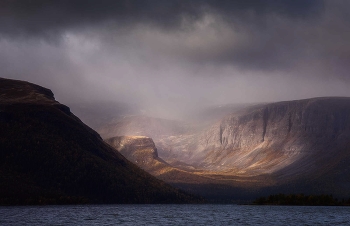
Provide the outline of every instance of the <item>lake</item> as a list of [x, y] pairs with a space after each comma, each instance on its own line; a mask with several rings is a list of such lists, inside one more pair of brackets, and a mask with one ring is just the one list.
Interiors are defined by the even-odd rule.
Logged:
[[96, 205], [74, 206], [28, 206], [0, 207], [0, 225], [350, 225], [350, 207], [296, 206], [253, 206], [231, 205], [204, 204], [202, 205]]

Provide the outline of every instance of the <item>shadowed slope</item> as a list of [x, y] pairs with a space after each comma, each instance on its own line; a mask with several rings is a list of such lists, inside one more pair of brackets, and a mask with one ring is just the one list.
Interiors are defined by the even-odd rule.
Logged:
[[198, 201], [198, 200], [154, 178], [127, 160], [108, 145], [104, 143], [98, 134], [84, 124], [70, 112], [69, 108], [55, 101], [51, 91], [42, 87], [30, 83], [0, 78], [0, 204], [41, 204], [78, 203], [177, 203]]

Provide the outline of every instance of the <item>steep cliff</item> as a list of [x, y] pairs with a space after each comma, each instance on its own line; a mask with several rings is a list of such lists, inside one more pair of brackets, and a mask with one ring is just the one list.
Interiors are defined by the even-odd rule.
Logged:
[[149, 172], [152, 171], [169, 166], [169, 165], [160, 158], [158, 156], [157, 150], [154, 143], [152, 139], [144, 136], [121, 136], [117, 137], [112, 137], [104, 141], [109, 144], [121, 153], [126, 158]]
[[269, 104], [250, 109], [228, 116], [208, 130], [195, 137], [191, 142], [196, 148], [192, 153], [189, 160], [181, 159], [193, 164], [200, 162], [200, 166], [215, 170], [231, 169], [240, 174], [253, 174], [270, 173], [280, 171], [287, 172], [285, 167], [289, 166], [288, 173], [299, 173], [307, 171], [318, 170], [317, 165], [320, 161], [329, 162], [329, 158], [337, 155], [350, 154], [345, 151], [349, 147], [350, 129], [350, 98], [318, 98], [305, 100], [284, 102]]
[[5, 79], [0, 78], [0, 204], [46, 204], [79, 203], [179, 203], [197, 201], [198, 199], [184, 193], [156, 179], [130, 162], [103, 141], [97, 133], [84, 124], [70, 112], [68, 107], [55, 101], [53, 94], [50, 90], [27, 82]]
[[[350, 181], [350, 168], [348, 164], [350, 160], [350, 98], [336, 97], [328, 97], [266, 104], [262, 104], [244, 109], [227, 116], [210, 127], [198, 133], [167, 137], [156, 143], [160, 156], [167, 162], [174, 162], [173, 166], [183, 168], [181, 164], [177, 165], [173, 159], [204, 171], [204, 175], [213, 177], [213, 183], [220, 184], [224, 179], [228, 184], [237, 185], [254, 180], [258, 182], [252, 187], [273, 187], [290, 192], [298, 189], [302, 192], [309, 191], [349, 195]], [[233, 180], [238, 176], [242, 180]]]

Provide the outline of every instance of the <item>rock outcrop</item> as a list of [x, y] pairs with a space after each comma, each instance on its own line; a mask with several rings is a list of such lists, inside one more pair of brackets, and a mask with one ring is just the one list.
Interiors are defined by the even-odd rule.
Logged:
[[108, 139], [104, 141], [109, 144], [118, 151], [125, 157], [142, 168], [150, 172], [169, 165], [160, 158], [158, 156], [157, 150], [155, 145], [152, 139], [148, 137], [142, 136], [120, 136], [118, 137], [114, 137]]

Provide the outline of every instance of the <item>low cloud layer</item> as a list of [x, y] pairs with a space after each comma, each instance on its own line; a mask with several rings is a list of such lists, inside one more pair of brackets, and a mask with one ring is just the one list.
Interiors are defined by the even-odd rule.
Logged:
[[350, 18], [348, 14], [350, 3], [338, 0], [320, 1], [139, 1], [14, 1], [0, 2], [0, 65], [2, 77], [26, 80], [52, 89], [59, 101], [72, 104], [97, 101], [124, 102], [137, 104], [152, 114], [163, 117], [173, 118], [199, 107], [229, 103], [256, 102], [264, 102], [324, 96], [350, 96], [349, 82], [350, 30]]

